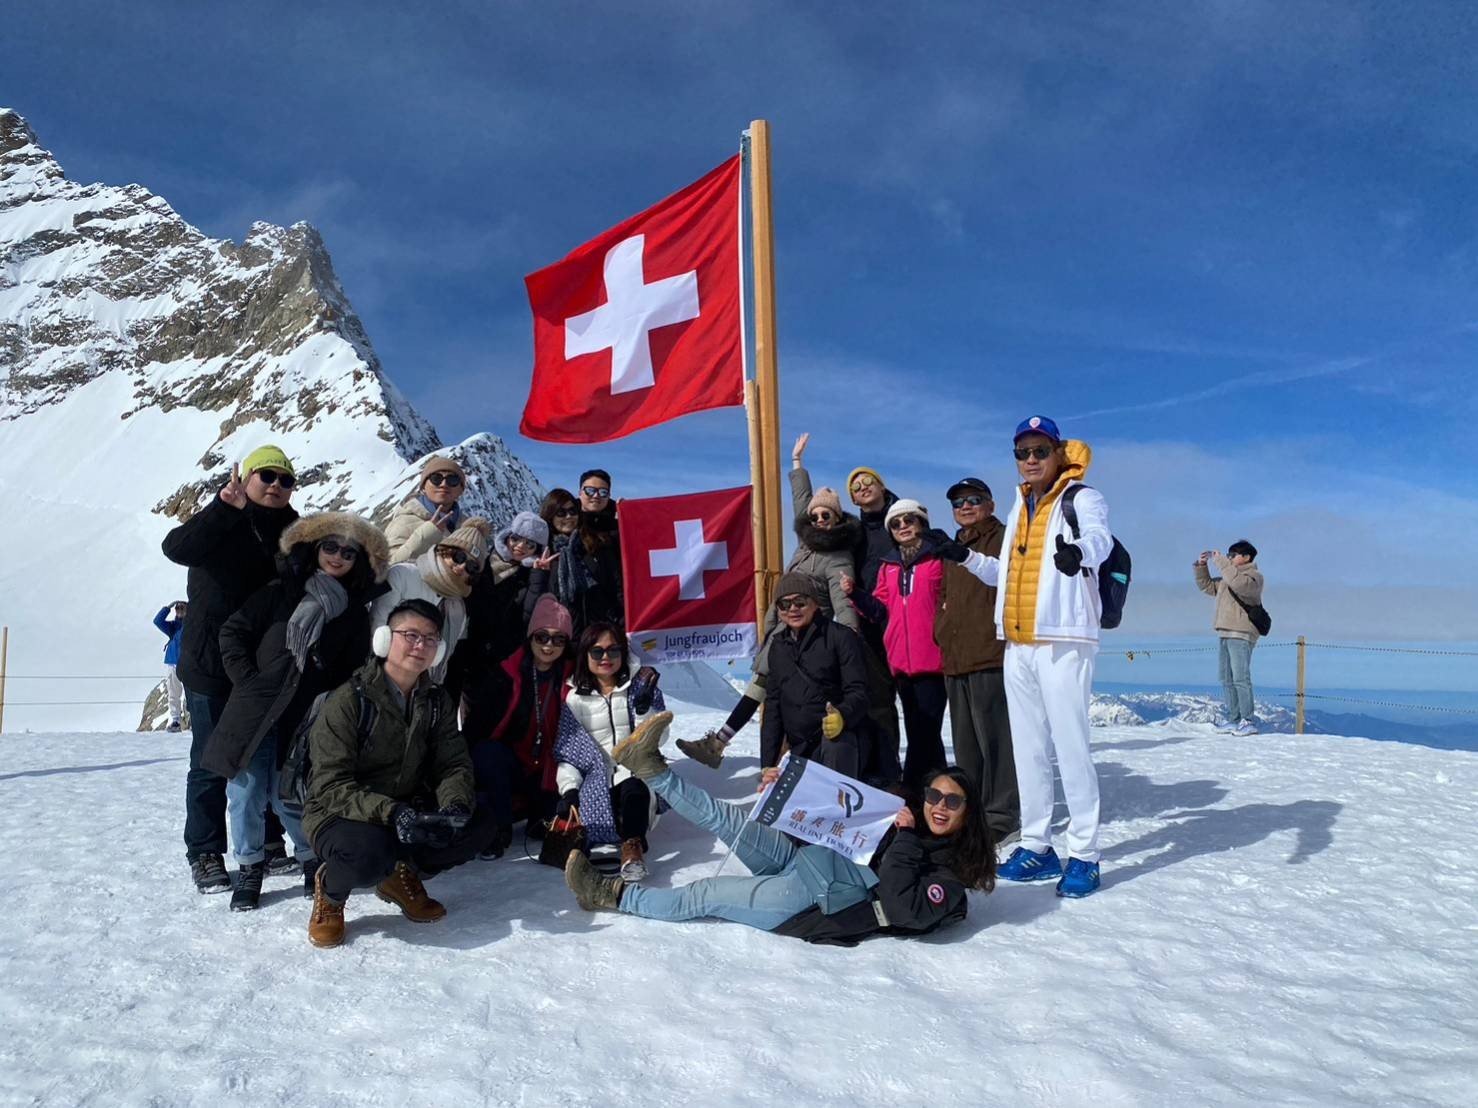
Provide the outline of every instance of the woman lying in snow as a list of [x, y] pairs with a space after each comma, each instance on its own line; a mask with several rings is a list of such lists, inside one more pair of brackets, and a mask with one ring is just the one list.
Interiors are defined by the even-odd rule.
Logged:
[[778, 830], [747, 820], [743, 807], [718, 802], [708, 793], [672, 772], [658, 749], [673, 716], [661, 712], [614, 750], [613, 760], [643, 781], [677, 813], [726, 842], [755, 876], [706, 878], [677, 889], [641, 888], [599, 874], [583, 854], [572, 853], [566, 867], [566, 880], [582, 908], [615, 910], [652, 919], [675, 920], [715, 917], [810, 941], [850, 945], [875, 934], [922, 935], [965, 918], [967, 889], [990, 890], [994, 884], [995, 853], [982, 815], [969, 800], [975, 791], [962, 771], [954, 767], [929, 776], [920, 814], [904, 806], [869, 868], [820, 845], [799, 846]]

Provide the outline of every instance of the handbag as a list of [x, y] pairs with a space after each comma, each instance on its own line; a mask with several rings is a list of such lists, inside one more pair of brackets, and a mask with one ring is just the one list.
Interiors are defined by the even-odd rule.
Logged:
[[1250, 604], [1238, 595], [1229, 585], [1228, 591], [1243, 609], [1253, 626], [1260, 636], [1266, 636], [1270, 633], [1272, 624], [1270, 615], [1261, 603]]
[[588, 837], [586, 829], [580, 819], [578, 809], [571, 807], [569, 816], [562, 820], [558, 818], [549, 821], [538, 858], [539, 863], [563, 869], [572, 852], [586, 853], [588, 849]]

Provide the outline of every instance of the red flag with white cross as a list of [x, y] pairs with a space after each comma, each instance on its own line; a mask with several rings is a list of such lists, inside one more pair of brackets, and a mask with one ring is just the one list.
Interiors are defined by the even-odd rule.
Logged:
[[619, 507], [627, 632], [632, 653], [639, 662], [652, 663], [697, 659], [726, 659], [752, 656], [756, 650], [754, 546], [751, 527], [752, 489], [747, 487], [653, 499], [620, 500]]
[[739, 234], [741, 159], [737, 155], [684, 189], [582, 245], [560, 261], [525, 278], [534, 320], [534, 363], [532, 385], [519, 430], [529, 438], [550, 442], [593, 443], [612, 440], [688, 413], [743, 403], [743, 349]]

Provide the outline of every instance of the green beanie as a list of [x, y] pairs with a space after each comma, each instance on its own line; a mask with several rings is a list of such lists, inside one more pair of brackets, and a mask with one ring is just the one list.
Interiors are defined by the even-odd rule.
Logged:
[[241, 475], [243, 480], [256, 470], [266, 468], [275, 469], [296, 476], [291, 462], [280, 448], [274, 445], [264, 445], [252, 451], [241, 462]]

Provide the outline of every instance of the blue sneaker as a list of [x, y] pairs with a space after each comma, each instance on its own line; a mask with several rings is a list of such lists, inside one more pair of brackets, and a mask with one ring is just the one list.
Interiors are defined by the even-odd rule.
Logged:
[[1019, 846], [1011, 855], [1008, 860], [997, 868], [996, 874], [999, 879], [1016, 882], [1037, 882], [1055, 879], [1062, 875], [1062, 868], [1058, 857], [1050, 846], [1045, 852], [1037, 854]]
[[1059, 897], [1078, 898], [1088, 896], [1099, 888], [1100, 882], [1099, 864], [1095, 861], [1091, 863], [1077, 858], [1070, 858], [1063, 875], [1056, 887], [1056, 892]]

